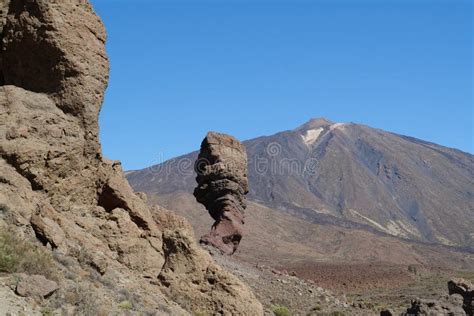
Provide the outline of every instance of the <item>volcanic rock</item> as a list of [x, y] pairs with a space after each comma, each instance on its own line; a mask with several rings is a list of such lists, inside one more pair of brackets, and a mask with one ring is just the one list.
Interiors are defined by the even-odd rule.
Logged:
[[394, 315], [392, 311], [387, 309], [388, 310], [383, 310], [380, 312], [380, 316], [392, 316]]
[[198, 184], [194, 191], [195, 199], [204, 205], [215, 222], [209, 233], [201, 237], [201, 243], [210, 245], [229, 255], [233, 254], [237, 249], [243, 234], [242, 227], [244, 223], [244, 211], [246, 207], [245, 196], [248, 192], [247, 165], [247, 157], [245, 148], [238, 140], [231, 136], [217, 133], [209, 132], [201, 145], [201, 149], [195, 165], [195, 170], [197, 174], [196, 180]]
[[[163, 232], [163, 247], [165, 256], [171, 260], [166, 260], [159, 278], [165, 288], [164, 292], [177, 301], [188, 310], [197, 311], [214, 311], [211, 313], [207, 312], [202, 314], [223, 315], [262, 315], [262, 306], [249, 292], [248, 288], [232, 275], [213, 263], [211, 255], [199, 247], [195, 246], [193, 229], [187, 220], [164, 209], [155, 209], [156, 218]], [[200, 260], [195, 260], [196, 256]]]
[[454, 304], [447, 300], [440, 300], [416, 299], [411, 302], [411, 307], [408, 308], [406, 312], [401, 315], [406, 316], [431, 315], [447, 315], [451, 316], [466, 315], [463, 309], [454, 302]]
[[448, 282], [449, 295], [438, 300], [430, 299], [417, 299], [412, 301], [411, 305], [403, 315], [411, 316], [412, 315], [451, 315], [455, 316], [460, 315], [473, 315], [473, 311], [472, 298], [474, 293], [474, 289], [471, 283], [462, 279], [453, 279]]
[[39, 297], [43, 298], [49, 296], [58, 290], [58, 284], [54, 281], [49, 280], [41, 275], [34, 275], [18, 274], [17, 277], [19, 280], [16, 286], [16, 293], [21, 296], [26, 297]]
[[448, 282], [448, 286], [449, 294], [452, 295], [458, 294], [458, 295], [462, 296], [463, 308], [465, 312], [469, 315], [474, 315], [474, 285], [470, 282], [463, 279], [453, 279]]
[[[103, 158], [99, 141], [98, 117], [108, 80], [109, 66], [105, 48], [106, 33], [102, 23], [86, 0], [53, 1], [41, 0], [11, 0], [0, 3], [0, 126], [0, 203], [5, 214], [0, 218], [0, 225], [31, 239], [36, 238], [56, 254], [76, 260], [101, 275], [114, 276], [114, 283], [132, 292], [140, 293], [142, 301], [147, 302], [147, 307], [160, 314], [183, 315], [197, 311], [210, 314], [218, 312], [251, 315], [262, 315], [262, 307], [248, 288], [235, 277], [218, 266], [202, 251], [191, 237], [192, 233], [185, 225], [162, 228], [143, 199], [135, 194], [125, 179], [120, 163]], [[185, 274], [177, 268], [182, 262], [200, 269]], [[190, 281], [208, 284], [205, 293], [189, 285]], [[166, 284], [173, 283], [172, 301], [163, 294], [169, 292]], [[208, 273], [216, 274], [216, 282], [210, 283]], [[106, 290], [95, 296], [106, 299]], [[194, 302], [191, 307], [186, 301]]]

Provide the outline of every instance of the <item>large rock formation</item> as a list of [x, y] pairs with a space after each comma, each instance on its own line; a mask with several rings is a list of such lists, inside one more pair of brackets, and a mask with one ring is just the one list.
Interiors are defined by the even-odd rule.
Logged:
[[461, 306], [462, 302], [462, 298], [458, 295], [454, 295], [441, 300], [427, 299], [420, 299], [412, 300], [411, 305], [407, 310], [402, 316], [432, 316], [442, 316], [446, 315], [453, 316], [461, 316], [466, 314]]
[[[108, 79], [108, 61], [104, 46], [106, 35], [104, 27], [88, 2], [84, 0], [52, 1], [46, 0], [2, 0], [0, 4], [0, 85], [0, 228], [10, 230], [27, 238], [35, 238], [47, 246], [58, 256], [77, 260], [83, 268], [91, 267], [101, 275], [113, 279], [112, 283], [140, 294], [140, 298], [148, 308], [161, 314], [214, 313], [229, 313], [255, 315], [262, 314], [262, 307], [249, 290], [234, 277], [219, 267], [194, 243], [192, 231], [185, 225], [173, 225], [181, 220], [166, 212], [166, 224], [157, 221], [164, 210], [157, 210], [154, 216], [142, 198], [134, 193], [124, 178], [120, 163], [103, 159], [98, 138], [98, 117]], [[99, 297], [106, 297], [108, 292], [103, 291]], [[166, 297], [163, 292], [170, 294], [173, 301]]]
[[474, 315], [474, 285], [470, 282], [466, 280], [462, 279], [453, 279], [448, 282], [449, 295], [455, 295], [453, 294], [461, 295], [463, 299], [463, 308], [468, 315]]
[[417, 299], [412, 301], [411, 305], [403, 315], [409, 316], [416, 315], [451, 315], [455, 316], [460, 315], [473, 315], [474, 309], [473, 303], [474, 287], [470, 282], [463, 279], [453, 279], [448, 282], [448, 287], [449, 295], [445, 296], [438, 300], [429, 299]]
[[247, 165], [247, 157], [245, 147], [233, 137], [228, 135], [210, 132], [202, 142], [198, 159], [195, 164], [197, 186], [194, 192], [196, 199], [206, 207], [215, 222], [210, 232], [201, 238], [201, 243], [212, 245], [225, 254], [232, 254], [236, 251], [242, 237], [242, 227], [244, 223], [244, 211], [246, 207], [245, 196], [248, 192]]

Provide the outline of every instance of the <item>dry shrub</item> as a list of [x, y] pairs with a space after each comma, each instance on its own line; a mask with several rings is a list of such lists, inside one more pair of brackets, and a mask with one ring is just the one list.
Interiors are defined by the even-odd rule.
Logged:
[[12, 232], [8, 231], [0, 231], [0, 272], [13, 273], [22, 273], [43, 275], [50, 279], [57, 280], [57, 270], [51, 253], [41, 246], [32, 241], [20, 238]]

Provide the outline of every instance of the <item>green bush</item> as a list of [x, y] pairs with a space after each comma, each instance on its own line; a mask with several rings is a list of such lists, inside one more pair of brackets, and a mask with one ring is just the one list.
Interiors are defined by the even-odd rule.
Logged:
[[290, 316], [292, 315], [288, 308], [284, 306], [280, 305], [273, 305], [272, 304], [271, 309], [275, 315], [276, 316]]
[[42, 311], [40, 311], [42, 316], [53, 316], [54, 314], [54, 313], [51, 308], [45, 307], [40, 310]]
[[118, 304], [118, 307], [123, 310], [131, 310], [133, 308], [133, 304], [129, 301], [123, 301]]
[[11, 232], [7, 231], [0, 231], [0, 272], [13, 273], [19, 273], [23, 272], [29, 274], [36, 274], [43, 275], [50, 279], [56, 279], [56, 269], [54, 261], [51, 254], [42, 247], [28, 240], [21, 239]]

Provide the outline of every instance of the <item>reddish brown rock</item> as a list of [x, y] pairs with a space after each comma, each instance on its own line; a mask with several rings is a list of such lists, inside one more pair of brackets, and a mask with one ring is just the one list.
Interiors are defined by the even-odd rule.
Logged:
[[196, 199], [206, 207], [215, 222], [210, 232], [201, 238], [201, 243], [210, 245], [229, 255], [236, 251], [243, 234], [244, 212], [246, 205], [245, 196], [248, 192], [247, 165], [247, 157], [245, 147], [237, 139], [228, 135], [210, 132], [202, 142], [200, 153], [195, 165], [197, 186], [194, 192]]

